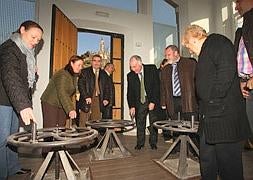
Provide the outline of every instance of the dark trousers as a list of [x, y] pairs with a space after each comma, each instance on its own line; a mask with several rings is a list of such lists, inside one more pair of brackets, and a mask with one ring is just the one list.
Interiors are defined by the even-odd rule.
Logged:
[[[42, 107], [43, 121], [43, 128], [49, 128], [58, 126], [59, 127], [64, 127], [67, 119], [68, 118], [63, 109], [52, 105], [45, 102], [41, 102]], [[50, 147], [43, 147], [42, 150], [42, 154], [46, 154], [53, 149]], [[51, 137], [49, 138], [44, 138], [44, 141], [49, 141], [49, 142], [53, 141], [53, 138]]]
[[210, 144], [206, 143], [204, 133], [200, 136], [200, 165], [201, 175], [203, 180], [215, 180], [217, 179], [217, 175], [219, 175], [220, 179], [225, 180], [243, 180], [243, 175], [242, 154], [242, 142], [226, 143]]
[[112, 106], [108, 105], [109, 106], [104, 107], [102, 113], [102, 119], [112, 119]]
[[[191, 116], [193, 115], [195, 117], [195, 121], [198, 120], [198, 117], [196, 112], [182, 112], [182, 108], [181, 97], [173, 97], [174, 111], [175, 112], [171, 115], [167, 114], [167, 119], [169, 118], [173, 120], [178, 120], [178, 113], [180, 113], [180, 120], [192, 121], [191, 120]], [[167, 130], [163, 130], [163, 135], [165, 140], [171, 138], [171, 132]], [[178, 133], [174, 133], [175, 136], [176, 135]], [[194, 134], [193, 136], [195, 136]]]
[[150, 133], [149, 140], [149, 144], [152, 145], [156, 145], [157, 143], [157, 137], [158, 131], [153, 125], [154, 122], [157, 121], [157, 117], [156, 110], [149, 111], [148, 107], [149, 103], [147, 102], [143, 103], [145, 104], [139, 104], [137, 110], [136, 122], [137, 130], [137, 145], [142, 146], [146, 145], [145, 144], [145, 138], [146, 120], [148, 113], [149, 115], [149, 121], [150, 125], [148, 128], [148, 129]]
[[59, 127], [64, 127], [66, 122], [67, 116], [63, 109], [52, 105], [45, 102], [41, 102], [42, 107], [43, 121], [43, 128], [49, 128], [58, 126]]
[[[247, 147], [252, 149], [253, 139], [253, 90], [250, 91], [250, 95], [247, 99], [246, 97], [246, 107], [247, 115], [251, 131], [251, 135], [249, 139], [247, 140], [246, 147], [248, 146], [250, 147]], [[249, 145], [250, 144], [252, 145]]]
[[195, 112], [182, 112], [182, 106], [181, 97], [173, 97], [174, 110], [174, 114], [173, 114], [169, 117], [173, 120], [177, 120], [178, 118], [178, 112], [180, 112], [180, 119], [182, 120], [191, 121], [191, 118], [192, 114], [195, 118], [196, 121], [197, 117], [197, 113]]

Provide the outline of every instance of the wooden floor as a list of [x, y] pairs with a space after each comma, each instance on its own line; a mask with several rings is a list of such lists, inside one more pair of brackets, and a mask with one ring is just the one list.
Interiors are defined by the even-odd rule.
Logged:
[[[72, 156], [83, 172], [88, 166], [90, 169], [91, 179], [94, 180], [156, 180], [176, 180], [177, 178], [165, 170], [153, 161], [153, 159], [159, 159], [168, 149], [171, 144], [169, 143], [165, 143], [159, 134], [158, 149], [156, 150], [151, 150], [148, 143], [146, 142], [145, 148], [139, 151], [135, 150], [134, 148], [136, 141], [136, 137], [132, 136], [124, 136], [119, 134], [122, 144], [130, 151], [132, 155], [131, 157], [114, 159], [110, 160], [92, 160], [93, 154], [91, 148], [76, 152], [74, 152], [78, 150], [72, 150], [71, 152]], [[20, 160], [23, 168], [31, 168], [34, 172], [39, 168], [43, 160], [43, 158], [35, 152], [31, 154], [22, 154]], [[244, 172], [245, 180], [253, 180], [253, 151], [244, 151], [243, 154]], [[49, 180], [54, 179], [54, 166], [53, 162], [44, 178], [45, 180]], [[29, 179], [29, 176], [17, 175], [7, 178], [10, 180], [17, 180]], [[65, 175], [63, 171], [61, 171], [61, 178], [62, 180], [66, 179]], [[192, 179], [201, 179], [200, 177]]]

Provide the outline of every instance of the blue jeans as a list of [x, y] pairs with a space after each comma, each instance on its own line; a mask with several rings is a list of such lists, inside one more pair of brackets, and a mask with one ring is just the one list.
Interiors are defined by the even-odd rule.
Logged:
[[19, 124], [19, 120], [15, 112], [11, 106], [6, 106], [0, 105], [0, 162], [0, 180], [3, 180], [10, 175], [14, 174], [21, 168], [18, 159], [18, 154], [10, 149], [7, 145], [7, 137], [12, 134], [18, 132]]

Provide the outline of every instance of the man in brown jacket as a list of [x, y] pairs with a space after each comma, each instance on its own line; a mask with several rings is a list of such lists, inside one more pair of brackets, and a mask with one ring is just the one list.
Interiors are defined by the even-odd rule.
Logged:
[[[191, 115], [197, 115], [197, 106], [195, 94], [195, 86], [194, 82], [195, 76], [196, 59], [180, 57], [179, 51], [176, 45], [169, 45], [165, 50], [165, 58], [167, 61], [161, 69], [161, 83], [160, 88], [161, 100], [161, 105], [162, 109], [166, 109], [168, 117], [169, 118], [174, 120], [178, 119], [178, 112], [181, 116], [180, 119], [191, 120]], [[164, 137], [166, 141], [170, 139], [168, 132], [164, 132]]]
[[196, 113], [197, 109], [196, 99], [195, 94], [195, 86], [194, 82], [195, 74], [196, 61], [194, 59], [181, 57], [180, 56], [178, 48], [174, 45], [171, 45], [165, 48], [165, 58], [168, 60], [165, 66], [161, 70], [161, 105], [163, 109], [166, 109], [170, 119], [177, 119], [178, 112], [182, 113], [181, 119], [187, 120], [191, 120], [191, 115]]

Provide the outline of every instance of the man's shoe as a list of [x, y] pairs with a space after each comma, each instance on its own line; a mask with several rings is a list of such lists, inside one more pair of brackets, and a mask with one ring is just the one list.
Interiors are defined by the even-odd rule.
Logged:
[[150, 145], [152, 150], [157, 150], [157, 146], [153, 144], [151, 145]]
[[22, 168], [16, 172], [16, 175], [19, 175], [31, 173], [31, 169], [28, 169]]
[[139, 150], [145, 146], [141, 145], [136, 145], [135, 148], [137, 150]]

